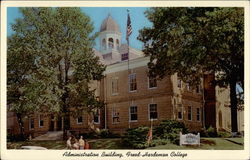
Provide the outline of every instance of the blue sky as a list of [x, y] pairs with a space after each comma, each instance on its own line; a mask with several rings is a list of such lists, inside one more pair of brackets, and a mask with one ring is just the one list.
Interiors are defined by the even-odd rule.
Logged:
[[[126, 43], [126, 33], [127, 13], [127, 9], [131, 10], [130, 11], [130, 14], [133, 31], [132, 35], [130, 37], [130, 46], [136, 48], [140, 50], [142, 49], [142, 43], [136, 39], [139, 33], [138, 30], [142, 29], [144, 27], [151, 26], [151, 24], [147, 19], [144, 14], [147, 8], [139, 7], [83, 7], [82, 10], [84, 12], [91, 18], [94, 25], [94, 32], [98, 32], [100, 28], [102, 22], [108, 15], [110, 13], [112, 17], [118, 24], [122, 33], [122, 43]], [[15, 23], [15, 19], [22, 16], [19, 12], [18, 8], [14, 7], [9, 7], [7, 10], [7, 30], [8, 36], [12, 34], [13, 32], [11, 28], [11, 24]], [[95, 48], [99, 50], [99, 41], [100, 40], [96, 39], [96, 44]]]

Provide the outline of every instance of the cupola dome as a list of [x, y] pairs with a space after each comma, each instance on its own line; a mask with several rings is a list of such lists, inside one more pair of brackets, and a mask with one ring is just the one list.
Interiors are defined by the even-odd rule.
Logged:
[[112, 18], [110, 14], [109, 14], [107, 18], [103, 20], [105, 21], [102, 22], [102, 24], [100, 28], [100, 32], [107, 31], [121, 32], [120, 31], [119, 25], [112, 19]]

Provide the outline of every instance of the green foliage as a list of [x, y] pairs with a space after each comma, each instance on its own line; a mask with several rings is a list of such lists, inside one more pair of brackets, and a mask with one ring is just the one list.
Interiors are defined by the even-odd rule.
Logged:
[[181, 132], [183, 133], [187, 133], [188, 131], [188, 130], [183, 122], [181, 122], [174, 120], [165, 120], [161, 122], [159, 126], [156, 126], [153, 131], [153, 134], [154, 138], [157, 138], [169, 140], [169, 141], [174, 143], [178, 140], [180, 131]]
[[147, 141], [147, 136], [149, 129], [149, 127], [138, 127], [136, 128], [128, 129], [124, 136], [123, 135], [122, 141], [123, 145], [129, 147], [133, 148], [134, 149], [142, 149], [147, 147], [148, 146]]
[[224, 131], [218, 131], [217, 135], [218, 133], [218, 137], [226, 138], [230, 138], [231, 136], [232, 135], [228, 132]]
[[[8, 37], [7, 64], [8, 88], [8, 104], [11, 110], [24, 116], [35, 112], [42, 112], [59, 113], [64, 116], [68, 116], [70, 108], [81, 108], [74, 111], [84, 110], [90, 113], [93, 108], [99, 108], [104, 105], [94, 94], [95, 90], [90, 88], [89, 83], [95, 80], [101, 80], [105, 66], [100, 63], [99, 58], [94, 55], [93, 48], [95, 35], [92, 35], [93, 27], [92, 23], [89, 17], [78, 8], [70, 7], [49, 8], [43, 7], [39, 8], [29, 8], [21, 7], [20, 11], [22, 15], [12, 26], [14, 34]], [[66, 121], [64, 124], [67, 125]]]
[[156, 8], [151, 8], [145, 12], [146, 16], [152, 23], [152, 27], [144, 28], [140, 31], [138, 39], [144, 43], [144, 47], [143, 52], [148, 56], [150, 56], [150, 61], [148, 64], [150, 75], [162, 78], [168, 75], [172, 75], [178, 72], [178, 76], [185, 82], [188, 82], [192, 85], [199, 84], [202, 76], [204, 72], [212, 73], [216, 73], [215, 84], [223, 87], [230, 86], [231, 92], [230, 90], [231, 111], [233, 115], [231, 119], [233, 132], [237, 132], [237, 102], [235, 85], [239, 84], [244, 91], [244, 84], [244, 8], [236, 7], [184, 7], [154, 7]]

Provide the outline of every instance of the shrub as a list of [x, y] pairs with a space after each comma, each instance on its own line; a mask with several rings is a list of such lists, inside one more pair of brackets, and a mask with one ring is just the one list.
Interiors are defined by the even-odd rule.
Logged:
[[206, 130], [208, 136], [211, 137], [217, 137], [217, 133], [215, 129], [211, 126]]
[[159, 137], [157, 138], [166, 139], [173, 143], [177, 143], [175, 142], [178, 141], [179, 135], [180, 132], [185, 133], [189, 132], [188, 131], [188, 129], [186, 128], [184, 123], [174, 120], [165, 120], [161, 122], [159, 126], [155, 127], [154, 130], [153, 134], [154, 138]]
[[228, 132], [223, 131], [219, 131], [218, 133], [218, 137], [227, 138], [231, 137], [231, 134]]
[[98, 135], [99, 138], [116, 138], [121, 137], [117, 134], [115, 134], [111, 132], [107, 129], [101, 129], [99, 134]]
[[147, 147], [148, 146], [147, 141], [147, 136], [149, 129], [149, 127], [136, 127], [138, 128], [128, 129], [127, 131], [122, 138], [122, 142], [124, 146], [130, 147], [136, 149], [142, 149]]

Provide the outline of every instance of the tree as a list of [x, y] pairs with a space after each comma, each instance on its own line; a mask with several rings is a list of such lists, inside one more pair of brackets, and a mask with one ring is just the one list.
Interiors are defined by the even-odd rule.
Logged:
[[216, 74], [215, 84], [223, 87], [230, 86], [231, 116], [232, 128], [232, 132], [237, 132], [237, 107], [236, 84], [237, 84], [244, 88], [244, 8], [229, 8], [225, 7], [221, 8], [215, 8], [211, 7], [207, 8], [201, 7], [196, 8], [190, 7], [184, 8], [151, 8], [145, 12], [146, 16], [152, 23], [152, 27], [142, 29], [138, 38], [140, 40], [144, 43], [144, 53], [150, 57], [150, 61], [148, 65], [151, 74], [160, 78], [177, 73], [180, 78], [186, 82], [190, 82], [193, 84], [199, 83], [200, 78], [203, 73], [207, 72]]
[[64, 119], [64, 137], [69, 125], [69, 116], [72, 115], [80, 114], [84, 111], [90, 112], [95, 108], [99, 108], [103, 106], [103, 102], [94, 94], [95, 90], [90, 88], [89, 84], [91, 81], [100, 80], [103, 76], [102, 74], [106, 67], [100, 63], [99, 58], [95, 56], [93, 50], [94, 40], [97, 35], [91, 35], [93, 30], [93, 26], [88, 16], [81, 12], [80, 8], [44, 8], [20, 8], [23, 17], [16, 20], [12, 27], [15, 32], [12, 36], [8, 37], [8, 87], [8, 104], [11, 110], [24, 116], [35, 111], [60, 114]]

